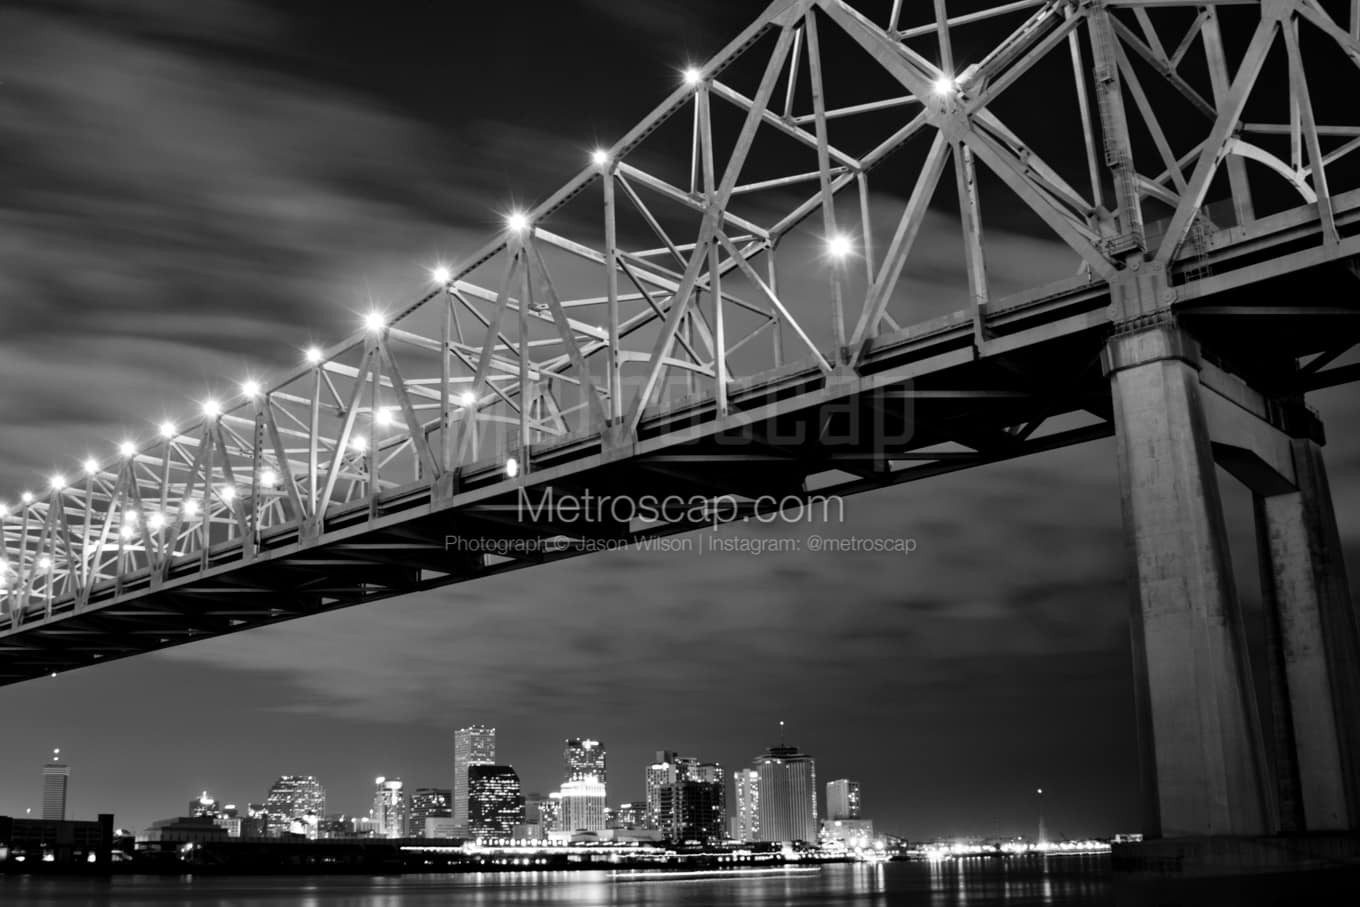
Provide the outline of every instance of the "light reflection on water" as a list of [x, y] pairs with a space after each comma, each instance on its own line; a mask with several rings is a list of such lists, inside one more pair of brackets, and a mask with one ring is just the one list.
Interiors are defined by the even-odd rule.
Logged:
[[120, 877], [109, 880], [27, 877], [0, 879], [0, 904], [67, 907], [78, 904], [216, 907], [278, 907], [285, 904], [306, 907], [429, 907], [448, 904], [499, 907], [518, 905], [699, 907], [703, 905], [922, 905], [986, 907], [990, 905], [1109, 905], [1107, 863], [1099, 861], [1074, 862], [1055, 875], [1038, 862], [1027, 866], [966, 861], [940, 864], [914, 863], [831, 865], [816, 873], [799, 872], [742, 877], [629, 880], [614, 879], [604, 872], [547, 872], [502, 874], [294, 877]]
[[387, 876], [265, 877], [190, 877], [126, 876], [103, 880], [81, 878], [0, 876], [0, 905], [31, 907], [168, 907], [181, 904], [190, 907], [398, 907], [548, 905], [560, 907], [725, 907], [729, 905], [817, 905], [867, 907], [1023, 907], [1043, 905], [1058, 907], [1121, 907], [1151, 903], [1163, 907], [1219, 907], [1226, 904], [1269, 905], [1301, 903], [1350, 907], [1360, 903], [1360, 885], [1354, 875], [1344, 880], [1322, 875], [1305, 891], [1310, 874], [1297, 874], [1268, 884], [1259, 877], [1162, 889], [1133, 886], [1111, 881], [1108, 857], [1062, 857], [825, 866], [822, 871], [766, 875], [634, 880], [611, 878], [607, 872], [545, 872]]

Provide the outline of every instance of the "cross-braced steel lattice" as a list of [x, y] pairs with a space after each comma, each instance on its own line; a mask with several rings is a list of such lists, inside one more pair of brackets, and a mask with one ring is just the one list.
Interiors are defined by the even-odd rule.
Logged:
[[[304, 552], [360, 538], [364, 528], [467, 503], [575, 468], [597, 468], [692, 438], [692, 425], [750, 425], [752, 407], [825, 400], [833, 387], [886, 387], [899, 377], [882, 352], [951, 330], [953, 363], [979, 360], [1031, 341], [1020, 328], [1106, 325], [1141, 313], [1105, 309], [1115, 286], [1158, 273], [1166, 305], [1186, 303], [1356, 253], [1360, 188], [1351, 154], [1360, 146], [1360, 123], [1348, 98], [1360, 81], [1360, 5], [1300, 0], [1020, 0], [1003, 3], [777, 0], [717, 56], [680, 74], [673, 94], [553, 195], [530, 210], [509, 212], [502, 232], [437, 272], [430, 291], [400, 311], [374, 312], [362, 328], [266, 386], [253, 384], [96, 461], [66, 467], [45, 492], [6, 502], [0, 585], [0, 649], [43, 651], [16, 634], [84, 614], [130, 626], [154, 612], [110, 607], [152, 593], [272, 595], [263, 585], [231, 580], [234, 570], [265, 561], [305, 564]], [[1027, 287], [993, 285], [986, 230], [1042, 234], [1069, 259], [1063, 280]], [[922, 290], [903, 276], [935, 265], [920, 250], [924, 230], [956, 229], [959, 265], [940, 280], [967, 303], [960, 314], [921, 325]], [[321, 582], [295, 585], [321, 608], [413, 584], [388, 581], [377, 566], [342, 594]], [[1003, 433], [1007, 443], [1028, 440], [1049, 413], [1041, 406]], [[391, 565], [355, 541], [349, 553], [313, 564], [321, 574], [344, 558]], [[208, 635], [251, 623], [226, 611], [193, 631]], [[1320, 385], [1342, 346], [1303, 366]], [[971, 387], [934, 393], [1001, 399], [1008, 389]], [[291, 616], [283, 598], [273, 598], [272, 615]], [[428, 558], [411, 569], [439, 571]]]

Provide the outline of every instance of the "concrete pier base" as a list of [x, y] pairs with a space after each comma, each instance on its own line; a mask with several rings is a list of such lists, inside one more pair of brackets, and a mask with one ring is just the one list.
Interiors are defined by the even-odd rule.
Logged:
[[1312, 831], [1356, 829], [1360, 811], [1360, 645], [1354, 612], [1349, 593], [1338, 531], [1319, 445], [1309, 439], [1292, 441], [1297, 490], [1256, 498], [1258, 541], [1262, 556], [1263, 589], [1277, 669], [1283, 682], [1275, 709], [1283, 738], [1292, 740], [1294, 749], [1289, 767], [1296, 776], [1298, 804], [1292, 804], [1302, 828]]
[[1104, 365], [1112, 384], [1124, 517], [1132, 549], [1137, 595], [1131, 618], [1136, 695], [1143, 760], [1144, 832], [1148, 837], [1263, 835], [1275, 827], [1264, 777], [1263, 746], [1228, 547], [1210, 437], [1200, 388], [1198, 346], [1172, 323], [1154, 323], [1141, 329], [1114, 335], [1107, 346]]

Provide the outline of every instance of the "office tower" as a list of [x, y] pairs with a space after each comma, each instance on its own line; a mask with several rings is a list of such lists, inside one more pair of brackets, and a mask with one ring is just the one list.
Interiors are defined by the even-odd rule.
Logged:
[[561, 790], [552, 792], [540, 803], [540, 823], [544, 833], [561, 830], [562, 811]]
[[412, 791], [409, 801], [407, 829], [408, 837], [423, 837], [427, 835], [426, 820], [431, 819], [451, 819], [452, 789], [434, 788], [419, 788]]
[[757, 769], [737, 769], [734, 775], [735, 813], [732, 834], [738, 841], [749, 842], [758, 840], [759, 824], [759, 774]]
[[614, 810], [610, 827], [621, 829], [641, 829], [650, 827], [649, 822], [650, 811], [646, 802], [626, 802], [621, 804]]
[[481, 725], [472, 725], [455, 731], [453, 802], [452, 813], [455, 826], [461, 829], [466, 828], [469, 820], [468, 803], [468, 770], [472, 765], [495, 764], [495, 729]]
[[839, 779], [828, 782], [826, 786], [827, 810], [827, 817], [832, 820], [857, 819], [862, 818], [860, 783], [849, 779]]
[[647, 806], [649, 821], [673, 842], [721, 840], [724, 835], [725, 793], [725, 775], [720, 764], [702, 762], [691, 756], [677, 756], [673, 751], [657, 751], [657, 762], [649, 766], [646, 772]]
[[547, 806], [549, 798], [541, 793], [533, 792], [525, 795], [525, 824], [543, 824], [543, 814]]
[[189, 801], [189, 810], [187, 815], [191, 817], [207, 816], [216, 819], [221, 813], [221, 809], [214, 799], [205, 791], [199, 797]]
[[65, 820], [66, 814], [68, 784], [70, 773], [70, 766], [60, 761], [60, 749], [53, 749], [53, 759], [43, 767], [42, 819], [47, 820]]
[[376, 786], [373, 804], [374, 836], [381, 838], [400, 838], [405, 836], [406, 828], [407, 806], [401, 779], [389, 779], [381, 776], [376, 779]]
[[814, 758], [782, 743], [752, 760], [758, 775], [758, 827], [756, 841], [795, 841], [816, 842], [818, 833], [818, 818]]
[[313, 776], [286, 775], [280, 777], [271, 787], [265, 799], [263, 814], [267, 821], [267, 833], [277, 835], [289, 830], [293, 820], [302, 820], [309, 816], [322, 817], [325, 813], [325, 791]]
[[655, 761], [645, 769], [645, 797], [647, 805], [649, 827], [660, 828], [660, 788], [674, 780], [677, 755], [674, 751], [656, 751]]
[[560, 790], [560, 813], [555, 829], [566, 832], [588, 831], [597, 832], [605, 829], [605, 805], [606, 793], [605, 786], [592, 775], [588, 775], [581, 779], [568, 781], [562, 784]]
[[482, 837], [510, 837], [514, 827], [525, 823], [525, 802], [518, 776], [513, 767], [506, 765], [484, 765], [471, 766], [468, 771], [469, 795], [468, 801], [469, 817], [468, 828], [471, 835]]
[[602, 785], [607, 784], [606, 753], [604, 745], [599, 741], [587, 738], [572, 738], [565, 741], [564, 754], [564, 781], [577, 781], [592, 777]]

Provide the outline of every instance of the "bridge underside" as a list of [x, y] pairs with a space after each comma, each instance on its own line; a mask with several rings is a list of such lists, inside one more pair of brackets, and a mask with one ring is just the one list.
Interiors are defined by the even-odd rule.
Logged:
[[[0, 633], [0, 685], [398, 595], [440, 587], [599, 550], [600, 540], [635, 541], [710, 525], [712, 515], [652, 523], [550, 519], [541, 507], [545, 495], [707, 498], [730, 495], [741, 509], [720, 518], [771, 511], [813, 494], [854, 494], [1111, 436], [1115, 432], [1111, 385], [1100, 364], [1112, 327], [1109, 288], [1074, 281], [997, 306], [988, 316], [989, 339], [978, 346], [971, 318], [963, 313], [882, 336], [872, 342], [857, 373], [826, 375], [812, 367], [793, 367], [733, 384], [728, 416], [717, 418], [710, 398], [674, 406], [643, 420], [635, 444], [606, 451], [605, 434], [534, 446], [519, 479], [507, 479], [501, 462], [486, 462], [432, 484], [416, 484], [334, 513], [318, 538], [296, 525], [262, 533], [257, 550], [230, 542], [172, 564], [163, 577], [146, 570], [97, 588], [79, 609], [72, 601], [34, 605], [24, 624]], [[1270, 418], [1289, 434], [1322, 440], [1321, 426], [1302, 402], [1306, 391], [1354, 380], [1359, 365], [1327, 367], [1360, 339], [1360, 310], [1351, 258], [1337, 255], [1314, 265], [1307, 254], [1271, 258], [1280, 246], [1264, 245], [1262, 254], [1275, 275], [1243, 284], [1210, 275], [1181, 285], [1176, 317], [1204, 349], [1206, 384], [1221, 383], [1225, 397], [1241, 384], [1269, 404]], [[1268, 338], [1272, 358], [1259, 356]]]

